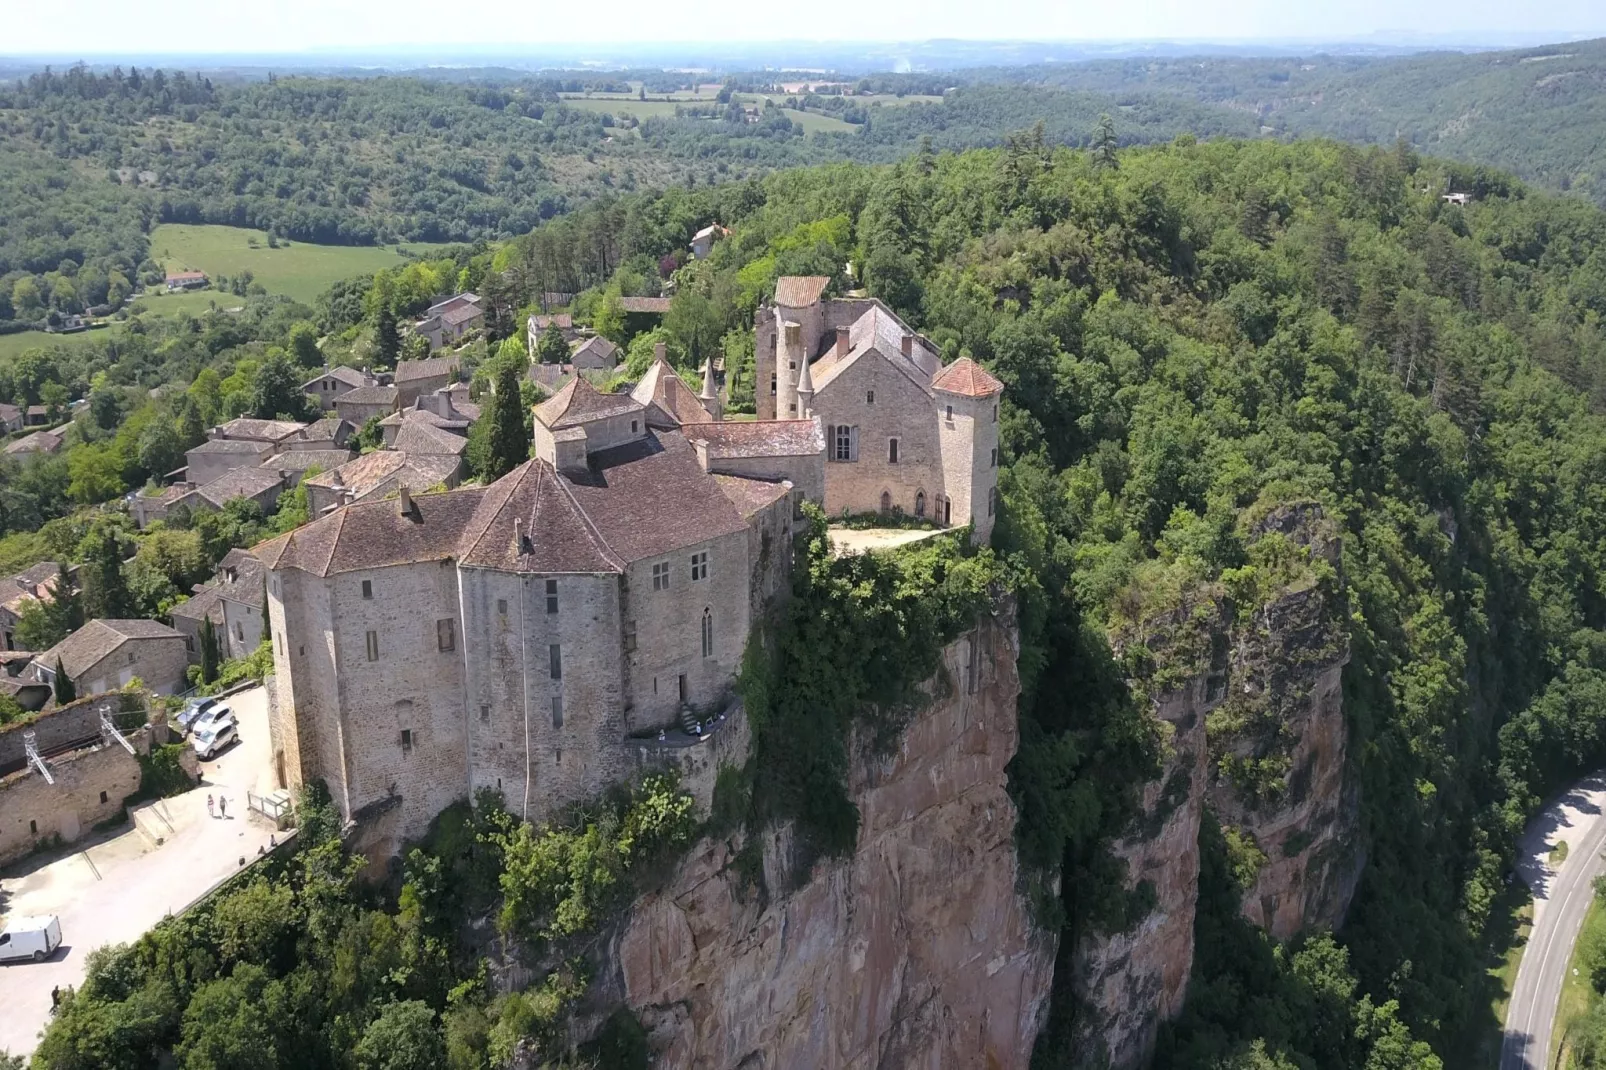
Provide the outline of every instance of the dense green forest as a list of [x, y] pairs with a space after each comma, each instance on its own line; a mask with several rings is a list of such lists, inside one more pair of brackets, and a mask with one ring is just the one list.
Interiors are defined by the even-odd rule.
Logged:
[[[1504, 884], [1516, 831], [1542, 795], [1606, 755], [1606, 714], [1589, 697], [1606, 681], [1606, 592], [1602, 592], [1606, 385], [1604, 214], [1582, 199], [1543, 195], [1492, 173], [1464, 209], [1432, 193], [1459, 172], [1403, 148], [1180, 139], [1159, 148], [1072, 151], [1029, 132], [987, 151], [917, 154], [895, 167], [842, 163], [725, 185], [610, 198], [551, 221], [493, 251], [463, 251], [459, 276], [489, 294], [494, 345], [560, 270], [583, 292], [576, 310], [638, 353], [659, 338], [686, 364], [722, 345], [737, 376], [752, 312], [781, 273], [825, 273], [844, 286], [843, 266], [954, 356], [969, 352], [1006, 382], [1002, 521], [993, 541], [1021, 601], [1022, 743], [1010, 780], [1021, 810], [1019, 852], [1036, 874], [1062, 874], [1061, 895], [1040, 912], [1065, 938], [1131, 923], [1138, 909], [1106, 847], [1133, 819], [1136, 786], [1153, 773], [1159, 740], [1110, 652], [1110, 629], [1174, 605], [1179, 593], [1221, 580], [1250, 593], [1266, 563], [1246, 540], [1243, 517], [1274, 503], [1317, 501], [1340, 530], [1352, 660], [1343, 677], [1368, 863], [1344, 928], [1279, 949], [1235, 918], [1232, 869], [1206, 841], [1196, 974], [1186, 1014], [1161, 1037], [1162, 1068], [1371, 1068], [1474, 1066], [1494, 1032], [1486, 958], [1510, 919]], [[133, 354], [98, 348], [46, 381], [133, 383], [137, 366], [217, 384], [220, 398], [272, 410], [292, 330], [307, 315], [339, 345], [362, 345], [418, 266], [335, 289], [313, 310], [256, 298], [247, 322], [213, 313]], [[227, 993], [218, 1021], [272, 1020], [237, 1009], [296, 994], [278, 982], [331, 951], [283, 942], [281, 972]], [[678, 284], [662, 328], [637, 334], [617, 320], [616, 296], [660, 285], [666, 273]], [[1038, 1047], [1039, 1066], [1062, 1066], [1079, 1011], [1064, 983]], [[765, 783], [803, 784], [840, 775], [830, 747], [798, 750]], [[717, 218], [735, 229], [706, 262], [676, 259], [695, 227]], [[382, 989], [343, 988], [341, 998], [368, 1000], [347, 1022], [386, 1020], [385, 1000], [410, 1001], [394, 978]], [[840, 850], [840, 814], [826, 814], [818, 846]], [[163, 1029], [203, 1010], [188, 1008], [161, 1007]], [[511, 338], [487, 362], [524, 354]], [[185, 1047], [181, 1066], [211, 1064]]]

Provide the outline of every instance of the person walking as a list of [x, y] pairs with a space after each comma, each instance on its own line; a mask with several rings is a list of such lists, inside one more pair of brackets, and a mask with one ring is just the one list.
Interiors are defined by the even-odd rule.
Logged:
[[219, 817], [226, 818], [226, 797], [219, 795], [218, 800]]
[[207, 805], [209, 817], [216, 818], [214, 797], [209, 793], [207, 800]]

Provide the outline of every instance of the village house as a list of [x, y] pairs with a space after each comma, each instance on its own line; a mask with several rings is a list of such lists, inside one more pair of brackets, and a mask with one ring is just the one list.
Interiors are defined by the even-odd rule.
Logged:
[[184, 636], [186, 652], [190, 663], [200, 664], [203, 620], [211, 619], [221, 658], [239, 659], [251, 655], [265, 636], [265, 597], [266, 569], [261, 561], [247, 550], [233, 549], [221, 560], [213, 579], [197, 587], [189, 599], [173, 607], [170, 613], [174, 629]]
[[30, 667], [32, 678], [54, 687], [58, 662], [80, 696], [88, 696], [122, 688], [137, 677], [150, 690], [164, 695], [185, 689], [187, 658], [183, 634], [166, 625], [150, 620], [96, 620], [89, 622], [46, 651], [37, 654]]
[[358, 369], [342, 366], [325, 369], [301, 385], [302, 392], [315, 401], [321, 410], [327, 412], [333, 410], [337, 399], [349, 391], [362, 387], [376, 384], [377, 380]]
[[618, 363], [618, 346], [607, 338], [600, 336], [593, 336], [586, 339], [573, 348], [569, 362], [575, 369], [591, 371], [613, 371]]
[[179, 499], [196, 489], [196, 484], [186, 481], [179, 481], [163, 487], [143, 489], [129, 501], [131, 515], [140, 530], [159, 520], [166, 520], [169, 507]]
[[826, 277], [783, 277], [778, 281], [773, 301], [760, 309], [755, 326], [756, 401], [760, 421], [817, 415], [826, 430], [825, 509], [831, 515], [896, 512], [948, 526], [973, 525], [977, 541], [989, 540], [997, 507], [998, 419], [1002, 384], [968, 357], [944, 367], [933, 344], [911, 330], [879, 300], [825, 298]]
[[25, 425], [25, 409], [19, 406], [7, 403], [0, 403], [0, 435], [13, 433], [22, 429]]
[[[206, 483], [198, 485], [166, 502], [166, 510], [170, 514], [173, 509], [183, 507], [193, 513], [199, 510], [221, 510], [229, 502], [236, 499], [244, 499], [256, 503], [265, 515], [273, 511], [286, 484], [285, 473], [275, 468], [259, 466], [232, 469]], [[271, 465], [276, 458], [270, 457], [265, 464]]]
[[18, 456], [31, 453], [54, 454], [62, 448], [65, 440], [64, 435], [58, 430], [40, 430], [32, 433], [11, 442], [4, 447], [3, 454], [10, 456]]
[[335, 407], [339, 417], [352, 427], [361, 430], [370, 419], [383, 417], [399, 409], [400, 390], [394, 385], [372, 385], [351, 389], [335, 399]]
[[166, 275], [166, 288], [168, 292], [173, 292], [203, 288], [208, 284], [209, 280], [206, 273], [198, 271], [185, 271]]
[[461, 341], [469, 332], [478, 328], [483, 324], [484, 315], [479, 296], [470, 292], [457, 295], [431, 305], [414, 325], [413, 332], [428, 339], [430, 351]]
[[255, 468], [278, 451], [274, 443], [243, 439], [228, 439], [212, 438], [186, 452], [186, 482], [197, 487], [211, 482], [232, 471], [242, 468]]
[[0, 580], [0, 648], [7, 652], [21, 649], [15, 635], [15, 628], [21, 619], [23, 610], [29, 602], [51, 603], [61, 572], [61, 564], [51, 561], [38, 563], [16, 574]]
[[571, 344], [580, 339], [580, 332], [573, 322], [572, 316], [566, 312], [553, 314], [532, 314], [527, 319], [527, 351], [533, 361], [542, 335], [549, 329], [558, 330], [566, 341]]
[[[799, 359], [778, 418], [725, 422], [711, 362], [695, 392], [659, 352], [647, 374], [629, 393], [603, 394], [578, 375], [534, 409], [533, 459], [489, 486], [416, 494], [429, 476], [398, 471], [415, 463], [412, 453], [381, 450], [307, 482], [317, 520], [255, 548], [268, 570], [267, 605], [277, 684], [269, 730], [281, 787], [324, 779], [343, 818], [357, 823], [362, 850], [382, 853], [423, 832], [440, 809], [483, 788], [501, 792], [517, 815], [537, 820], [630, 776], [659, 747], [699, 746], [733, 700], [733, 682], [754, 623], [789, 592], [794, 532], [802, 501], [864, 503], [866, 512], [891, 512], [893, 494], [913, 513], [953, 501], [952, 524], [974, 523], [982, 540], [992, 526], [978, 495], [989, 501], [998, 383], [968, 360], [944, 367], [880, 304], [868, 301], [824, 360], [831, 416], [821, 414], [800, 329], [785, 352]], [[857, 461], [854, 450], [907, 439], [909, 448], [875, 464]], [[840, 461], [828, 461], [835, 432], [827, 418], [848, 428]], [[410, 430], [449, 435], [427, 423], [402, 424], [397, 441]]]
[[[706, 259], [710, 254], [714, 243], [729, 235], [729, 230], [716, 222], [701, 229], [694, 235], [690, 245], [690, 251], [695, 259]], [[745, 117], [750, 122], [758, 122], [761, 116], [757, 108], [749, 108]]]
[[398, 363], [394, 376], [394, 385], [398, 393], [398, 405], [402, 408], [412, 406], [421, 395], [434, 392], [458, 381], [460, 362], [456, 357], [438, 357], [412, 361], [403, 360]]
[[306, 480], [309, 510], [313, 517], [319, 517], [343, 505], [386, 498], [397, 493], [402, 485], [422, 490], [440, 485], [453, 489], [460, 482], [463, 464], [461, 453], [427, 453], [415, 455], [396, 449], [385, 449], [363, 455], [337, 468]]

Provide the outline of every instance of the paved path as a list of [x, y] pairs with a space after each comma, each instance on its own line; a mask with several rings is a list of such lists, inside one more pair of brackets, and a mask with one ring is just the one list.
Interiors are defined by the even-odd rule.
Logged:
[[[175, 832], [155, 849], [130, 824], [110, 835], [81, 840], [74, 851], [30, 870], [23, 866], [0, 881], [0, 909], [4, 915], [59, 914], [64, 944], [46, 963], [0, 964], [0, 1053], [30, 1054], [48, 1018], [52, 986], [72, 987], [82, 983], [88, 953], [102, 945], [134, 941], [168, 914], [181, 911], [239, 868], [239, 858], [254, 859], [271, 834], [265, 825], [246, 820], [245, 791], [268, 788], [271, 771], [265, 693], [259, 687], [228, 699], [239, 716], [241, 742], [201, 767], [203, 784], [191, 792], [161, 802]], [[207, 794], [228, 798], [228, 819], [208, 818]]]
[[[1575, 943], [1593, 894], [1592, 881], [1606, 869], [1602, 854], [1606, 846], [1606, 774], [1596, 774], [1580, 782], [1546, 807], [1525, 831], [1519, 852], [1519, 871], [1534, 893], [1534, 920], [1508, 1006], [1499, 1070], [1545, 1070], [1551, 1047], [1551, 1037], [1565, 977]], [[1568, 843], [1568, 857], [1556, 870], [1545, 859], [1560, 840]]]

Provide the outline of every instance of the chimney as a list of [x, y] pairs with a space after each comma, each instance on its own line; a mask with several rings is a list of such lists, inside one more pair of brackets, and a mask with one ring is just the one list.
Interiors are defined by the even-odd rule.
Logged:
[[514, 518], [514, 548], [516, 554], [524, 554], [524, 546], [523, 523], [521, 518]]
[[902, 335], [901, 342], [901, 347], [902, 355], [906, 358], [912, 358], [913, 350], [913, 334], [907, 332]]
[[662, 361], [666, 360], [666, 356], [667, 350], [666, 343], [660, 342], [654, 343], [654, 354], [655, 360]]
[[847, 326], [838, 326], [836, 330], [836, 340], [835, 351], [838, 358], [846, 356], [850, 347], [850, 334], [851, 328]]
[[398, 490], [399, 513], [404, 516], [409, 515], [412, 511], [412, 501], [409, 486], [404, 483], [399, 485]]

